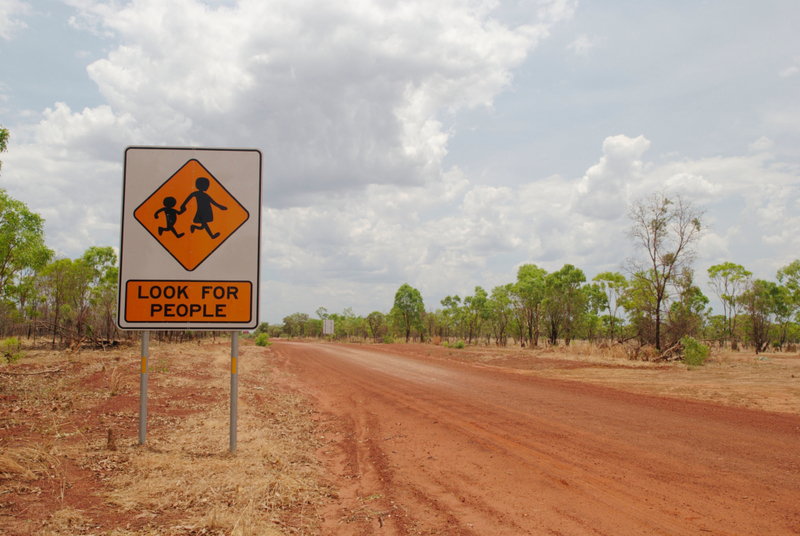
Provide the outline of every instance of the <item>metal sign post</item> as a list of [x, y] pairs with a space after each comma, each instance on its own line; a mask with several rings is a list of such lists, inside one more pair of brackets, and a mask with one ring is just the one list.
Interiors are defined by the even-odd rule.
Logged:
[[147, 397], [148, 375], [148, 365], [147, 361], [149, 356], [149, 331], [143, 331], [141, 334], [141, 364], [140, 387], [139, 422], [139, 445], [144, 445], [146, 440], [147, 410]]
[[238, 367], [239, 345], [239, 332], [234, 330], [231, 334], [231, 385], [230, 418], [230, 453], [236, 452], [237, 440], [238, 399]]

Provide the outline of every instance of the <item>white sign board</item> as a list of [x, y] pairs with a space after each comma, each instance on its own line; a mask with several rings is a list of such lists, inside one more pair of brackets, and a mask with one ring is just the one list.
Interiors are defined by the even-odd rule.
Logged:
[[254, 329], [258, 324], [261, 213], [262, 155], [257, 149], [219, 149], [151, 147], [130, 147], [125, 149], [120, 257], [118, 324], [121, 329], [152, 330], [233, 330]]
[[323, 319], [323, 335], [330, 335], [334, 334], [334, 320], [330, 319]]

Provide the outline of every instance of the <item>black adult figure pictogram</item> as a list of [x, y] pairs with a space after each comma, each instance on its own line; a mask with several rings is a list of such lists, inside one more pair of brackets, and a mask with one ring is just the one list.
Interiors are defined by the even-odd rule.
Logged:
[[159, 219], [159, 214], [163, 211], [166, 221], [166, 227], [159, 227], [158, 231], [160, 237], [164, 231], [170, 231], [178, 238], [182, 237], [185, 233], [179, 233], [175, 230], [174, 226], [177, 220], [177, 217], [180, 212], [174, 208], [177, 202], [175, 198], [170, 196], [163, 199], [163, 208], [159, 209], [154, 215], [155, 219]]
[[196, 230], [205, 229], [211, 238], [214, 239], [218, 237], [220, 233], [212, 233], [208, 225], [214, 218], [212, 204], [221, 210], [227, 210], [227, 207], [221, 205], [214, 201], [206, 192], [210, 184], [209, 178], [200, 177], [195, 180], [196, 191], [190, 194], [182, 204], [178, 213], [181, 214], [185, 212], [187, 203], [194, 197], [196, 204], [196, 213], [193, 222], [199, 225], [190, 225], [190, 231], [192, 234]]

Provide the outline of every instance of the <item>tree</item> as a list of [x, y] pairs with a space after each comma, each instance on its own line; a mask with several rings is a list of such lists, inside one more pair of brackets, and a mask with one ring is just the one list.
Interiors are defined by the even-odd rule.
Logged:
[[668, 330], [671, 338], [669, 344], [674, 345], [685, 337], [697, 337], [702, 329], [706, 314], [705, 307], [710, 303], [708, 299], [694, 283], [693, 278], [693, 270], [687, 268], [674, 278], [673, 285], [676, 291], [676, 299], [671, 302], [668, 312]]
[[752, 274], [742, 266], [731, 262], [724, 263], [712, 266], [708, 268], [709, 283], [713, 291], [721, 301], [723, 308], [723, 313], [726, 320], [728, 338], [732, 342], [735, 336], [736, 320], [743, 304], [739, 298], [746, 288], [748, 283], [748, 279]]
[[704, 216], [704, 210], [678, 195], [672, 200], [668, 198], [665, 191], [661, 191], [635, 201], [629, 209], [629, 217], [632, 222], [628, 235], [637, 247], [645, 252], [645, 260], [634, 258], [627, 260], [627, 269], [633, 277], [639, 279], [645, 291], [651, 294], [655, 303], [655, 326], [653, 341], [657, 350], [661, 351], [661, 326], [662, 310], [668, 297], [669, 282], [685, 267], [689, 267], [694, 259], [694, 247], [704, 231], [702, 220]]
[[620, 299], [625, 292], [628, 286], [628, 282], [623, 274], [616, 272], [603, 272], [594, 277], [592, 281], [596, 283], [605, 296], [605, 302], [606, 308], [609, 312], [609, 328], [607, 336], [610, 339], [614, 337], [617, 318], [617, 312], [620, 305]]
[[781, 323], [781, 346], [784, 343], [787, 335], [790, 321], [795, 318], [800, 308], [800, 260], [796, 260], [789, 264], [779, 269], [777, 273], [777, 279], [781, 286], [782, 291], [779, 300], [781, 303], [780, 311]]
[[53, 310], [53, 328], [52, 347], [55, 348], [56, 337], [60, 328], [61, 315], [68, 306], [71, 291], [70, 278], [73, 260], [66, 258], [53, 261], [43, 268], [41, 275], [41, 279], [44, 288], [47, 295], [49, 307]]
[[512, 315], [511, 302], [511, 292], [514, 286], [510, 283], [502, 286], [497, 286], [493, 288], [488, 303], [488, 308], [490, 312], [490, 317], [492, 329], [496, 345], [503, 346], [507, 346], [507, 328]]
[[655, 311], [656, 307], [655, 298], [648, 282], [653, 276], [644, 275], [639, 277], [632, 276], [628, 286], [620, 299], [620, 304], [626, 312], [628, 319], [628, 325], [632, 332], [631, 335], [636, 334], [641, 345], [654, 339], [655, 329]]
[[[0, 126], [0, 153], [7, 152], [7, 146], [10, 135], [8, 130], [1, 125]], [[2, 169], [2, 161], [0, 161], [0, 169]]]
[[545, 295], [545, 279], [547, 272], [533, 264], [523, 264], [517, 271], [517, 281], [512, 288], [512, 298], [520, 327], [525, 329], [524, 335], [531, 345], [537, 346], [540, 333], [542, 310], [542, 305]]
[[586, 295], [581, 289], [581, 285], [586, 279], [582, 271], [570, 264], [566, 264], [558, 271], [547, 275], [545, 279], [545, 292], [544, 309], [547, 320], [550, 343], [554, 345], [562, 334], [567, 347], [574, 335], [575, 328], [584, 312], [586, 305]]
[[283, 318], [283, 331], [291, 337], [302, 336], [305, 331], [305, 325], [309, 318], [308, 314], [297, 312]]
[[43, 218], [39, 215], [30, 211], [25, 203], [11, 198], [4, 189], [0, 188], [0, 298], [7, 298], [12, 291], [16, 276], [22, 271], [28, 268], [35, 270], [40, 270], [52, 259], [53, 252], [46, 247], [44, 239]]
[[445, 335], [448, 339], [451, 335], [451, 330], [457, 329], [459, 323], [462, 315], [461, 306], [461, 298], [457, 295], [451, 297], [449, 295], [440, 301], [444, 308], [442, 311], [442, 319], [445, 330]]
[[751, 337], [757, 354], [767, 348], [769, 341], [769, 333], [775, 310], [775, 295], [778, 287], [775, 283], [762, 280], [750, 280], [747, 288], [740, 297], [749, 316], [751, 332]]
[[476, 285], [475, 290], [475, 295], [465, 297], [463, 307], [467, 330], [468, 338], [468, 344], [472, 343], [473, 337], [478, 338], [480, 334], [482, 323], [488, 317], [487, 304], [488, 295], [482, 287]]
[[[111, 247], [101, 247], [93, 246], [88, 249], [81, 258], [73, 262], [69, 275], [72, 288], [70, 295], [72, 303], [72, 309], [75, 314], [75, 335], [79, 340], [84, 337], [90, 316], [102, 298], [109, 298], [109, 286], [114, 285], [110, 288], [116, 291], [116, 277], [111, 281], [110, 274], [116, 275], [116, 255]], [[94, 337], [94, 333], [90, 333]]]
[[374, 311], [366, 317], [366, 321], [372, 336], [374, 342], [378, 342], [379, 338], [384, 336], [387, 330], [385, 315], [378, 311]]
[[782, 285], [775, 285], [772, 295], [774, 317], [778, 330], [778, 343], [781, 349], [786, 341], [790, 325], [794, 316], [796, 309], [792, 296], [788, 288]]
[[410, 341], [409, 340], [412, 328], [422, 329], [421, 316], [424, 309], [424, 302], [418, 290], [405, 283], [396, 292], [394, 303], [391, 314], [397, 322], [400, 329], [404, 330], [406, 342]]

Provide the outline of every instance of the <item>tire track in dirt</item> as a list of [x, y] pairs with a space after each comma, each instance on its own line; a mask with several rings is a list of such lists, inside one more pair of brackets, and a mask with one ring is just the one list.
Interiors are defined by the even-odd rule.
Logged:
[[[283, 361], [278, 367], [294, 374], [293, 384], [318, 401], [332, 429], [349, 422], [352, 435], [340, 443], [339, 456], [349, 456], [360, 472], [356, 490], [341, 488], [342, 513], [365, 507], [364, 497], [376, 497], [367, 505], [374, 511], [391, 511], [396, 515], [373, 516], [358, 525], [359, 534], [615, 534], [644, 533], [783, 534], [800, 533], [798, 467], [800, 418], [637, 395], [578, 383], [537, 379], [476, 366], [418, 358], [412, 359], [340, 345], [277, 344], [274, 348]], [[323, 525], [322, 534], [353, 534], [353, 524]]]

